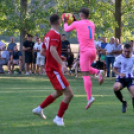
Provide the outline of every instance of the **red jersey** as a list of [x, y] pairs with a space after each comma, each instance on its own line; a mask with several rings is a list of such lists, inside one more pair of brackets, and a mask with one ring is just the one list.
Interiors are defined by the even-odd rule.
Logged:
[[46, 71], [50, 71], [54, 70], [57, 71], [61, 70], [61, 65], [55, 60], [51, 54], [50, 50], [50, 46], [52, 46], [52, 45], [57, 47], [57, 51], [60, 58], [61, 57], [61, 53], [62, 43], [60, 34], [58, 32], [51, 29], [46, 35], [45, 35], [42, 47], [43, 48], [45, 49], [45, 54], [46, 58], [45, 69]]

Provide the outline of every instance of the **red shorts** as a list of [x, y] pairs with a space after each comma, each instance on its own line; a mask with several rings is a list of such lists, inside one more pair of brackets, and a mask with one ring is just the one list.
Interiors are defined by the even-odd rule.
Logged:
[[61, 71], [56, 72], [58, 71], [48, 71], [46, 72], [48, 77], [49, 77], [50, 81], [52, 84], [55, 90], [62, 90], [66, 88], [68, 85], [69, 87], [69, 84], [65, 77], [64, 76]]

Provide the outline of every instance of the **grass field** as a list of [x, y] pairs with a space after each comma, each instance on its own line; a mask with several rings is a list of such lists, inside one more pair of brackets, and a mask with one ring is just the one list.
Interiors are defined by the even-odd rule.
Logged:
[[86, 102], [86, 96], [83, 85], [83, 81], [81, 77], [77, 78], [67, 76], [68, 81], [69, 81], [72, 88], [75, 96], [70, 104], [69, 108], [64, 116], [65, 127], [59, 127], [55, 125], [52, 121], [57, 113], [60, 103], [63, 97], [59, 98], [52, 104], [45, 109], [44, 108], [44, 113], [47, 117], [46, 121], [39, 118], [39, 117], [32, 114], [32, 109], [38, 106], [50, 93], [54, 91], [47, 77], [45, 76], [23, 76], [19, 77], [14, 75], [15, 76], [0, 76], [0, 134], [134, 134], [134, 116], [131, 99], [129, 93], [125, 88], [123, 91], [123, 93], [128, 103], [127, 113], [123, 114], [121, 112], [121, 104], [116, 98], [112, 90], [112, 86], [115, 80], [112, 78], [107, 79], [101, 87], [97, 82], [97, 79], [93, 78], [93, 95], [96, 100], [89, 110], [85, 110]]

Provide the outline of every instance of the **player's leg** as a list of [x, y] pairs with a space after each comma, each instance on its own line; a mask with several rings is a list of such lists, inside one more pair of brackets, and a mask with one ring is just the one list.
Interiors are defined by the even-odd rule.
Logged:
[[110, 58], [112, 57], [106, 57], [106, 61], [107, 69], [107, 77], [110, 77]]
[[93, 74], [93, 71], [95, 75], [96, 72], [100, 72], [96, 69], [92, 69], [88, 66], [92, 64], [90, 62], [90, 58], [89, 54], [91, 54], [87, 51], [88, 52], [84, 51], [86, 52], [81, 52], [80, 61], [80, 67], [82, 72], [84, 84], [84, 88], [87, 95], [87, 104], [86, 109], [88, 109], [94, 101], [95, 100], [93, 96], [92, 98], [92, 83], [89, 75], [90, 75], [89, 71], [91, 71]]
[[121, 80], [119, 80], [116, 82], [115, 83], [113, 87], [114, 92], [116, 96], [122, 104], [122, 113], [125, 113], [126, 112], [127, 104], [127, 103], [123, 97], [123, 96], [120, 90], [123, 89], [124, 85], [123, 87], [123, 84]]
[[128, 89], [131, 95], [132, 99], [133, 111], [134, 109], [134, 82], [133, 78], [129, 78], [128, 81]]
[[68, 86], [64, 89], [63, 90], [64, 97], [61, 103], [57, 114], [53, 121], [53, 122], [59, 126], [64, 126], [63, 117], [63, 116], [65, 112], [68, 108], [68, 106], [70, 102], [73, 97], [73, 93], [71, 88], [69, 87], [71, 86]]
[[45, 100], [36, 108], [32, 110], [33, 113], [40, 116], [42, 119], [46, 119], [46, 117], [43, 113], [43, 109], [45, 108], [55, 101], [55, 99], [62, 95], [63, 94], [62, 90], [57, 90], [45, 98]]

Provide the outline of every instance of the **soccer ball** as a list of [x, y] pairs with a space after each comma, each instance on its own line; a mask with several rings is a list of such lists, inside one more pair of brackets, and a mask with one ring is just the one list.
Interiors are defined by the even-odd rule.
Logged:
[[70, 25], [74, 20], [73, 14], [71, 13], [65, 13], [63, 14], [62, 15], [62, 21], [65, 17], [67, 20], [68, 25]]

